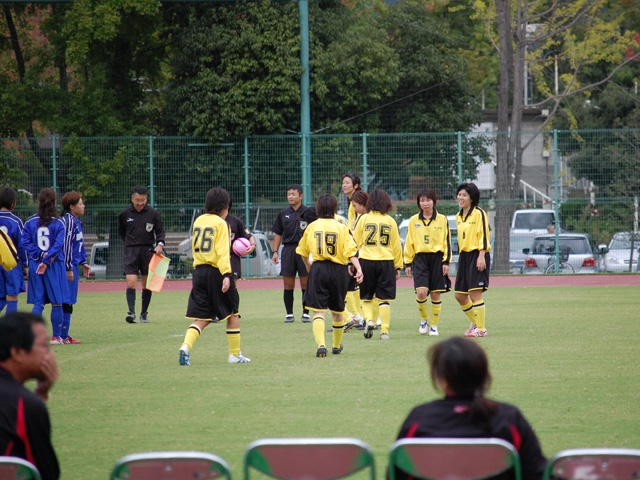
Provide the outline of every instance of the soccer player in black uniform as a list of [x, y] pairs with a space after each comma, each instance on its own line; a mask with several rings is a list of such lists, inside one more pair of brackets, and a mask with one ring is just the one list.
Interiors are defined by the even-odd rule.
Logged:
[[[229, 213], [225, 219], [230, 228], [230, 241], [232, 246], [235, 239], [240, 238], [245, 238], [250, 241], [251, 247], [246, 254], [248, 255], [255, 250], [255, 240], [252, 234], [246, 227], [244, 223], [241, 219]], [[231, 248], [230, 255], [233, 282], [236, 282], [241, 276], [241, 259]], [[232, 202], [230, 199], [229, 210], [231, 210]]]
[[460, 210], [456, 216], [459, 251], [458, 268], [455, 285], [455, 297], [464, 312], [472, 322], [464, 335], [470, 337], [483, 337], [487, 336], [485, 321], [485, 304], [483, 298], [483, 292], [489, 288], [490, 254], [491, 249], [488, 217], [485, 211], [479, 208], [480, 193], [478, 187], [472, 183], [461, 183], [457, 189], [457, 200]]
[[240, 349], [239, 296], [231, 277], [229, 225], [224, 221], [229, 209], [230, 197], [225, 189], [217, 187], [208, 191], [205, 203], [205, 213], [195, 220], [191, 232], [194, 269], [192, 276], [192, 288], [189, 298], [186, 317], [192, 320], [185, 335], [183, 343], [179, 350], [179, 365], [190, 365], [190, 355], [194, 345], [204, 329], [215, 319], [226, 320], [226, 332], [229, 349], [228, 363], [249, 363], [250, 359], [243, 356]]
[[140, 320], [143, 324], [148, 322], [148, 309], [152, 296], [152, 292], [146, 288], [146, 283], [149, 263], [154, 253], [162, 254], [165, 240], [165, 231], [159, 212], [155, 209], [147, 205], [148, 197], [147, 187], [137, 186], [132, 189], [131, 200], [132, 204], [120, 213], [118, 219], [118, 233], [125, 245], [124, 252], [125, 261], [124, 270], [127, 285], [126, 296], [128, 311], [125, 320], [129, 323], [136, 323], [135, 305], [136, 301], [136, 288], [138, 280], [138, 275], [141, 275], [142, 287], [142, 300]]
[[[272, 229], [275, 234], [273, 260], [274, 264], [278, 263], [278, 250], [283, 244], [282, 255], [280, 259], [281, 274], [284, 284], [284, 303], [286, 312], [285, 323], [292, 323], [295, 319], [293, 312], [295, 281], [296, 275], [298, 275], [303, 296], [306, 289], [308, 272], [302, 257], [295, 251], [307, 225], [307, 221], [302, 217], [308, 207], [302, 205], [303, 193], [302, 186], [298, 184], [291, 184], [287, 190], [287, 198], [290, 206], [279, 212]], [[302, 322], [306, 323], [311, 322], [308, 310], [303, 306]]]
[[[340, 354], [342, 350], [342, 339], [344, 331], [344, 320], [345, 298], [350, 279], [349, 268], [354, 269], [355, 279], [358, 283], [362, 281], [362, 272], [357, 256], [357, 245], [348, 227], [336, 219], [337, 201], [333, 195], [326, 194], [319, 198], [316, 205], [317, 220], [308, 225], [296, 250], [309, 266], [308, 255], [312, 255], [313, 263], [309, 268], [309, 281], [304, 297], [304, 305], [314, 312], [312, 329], [317, 346], [316, 357], [325, 357], [327, 353], [325, 341], [325, 314], [328, 308], [333, 315], [332, 329], [333, 333], [332, 354]], [[353, 266], [347, 267], [349, 261]]]
[[[54, 355], [50, 348], [48, 332], [43, 319], [40, 315], [24, 312], [14, 312], [0, 319], [0, 455], [13, 456], [24, 459], [37, 467], [43, 480], [57, 480], [60, 475], [59, 464], [51, 442], [51, 426], [48, 410], [44, 402], [48, 399], [48, 394], [58, 377], [58, 371]], [[24, 382], [36, 379], [36, 385], [34, 393], [23, 386]]]
[[[446, 216], [436, 211], [437, 198], [435, 193], [432, 189], [424, 188], [417, 194], [416, 202], [420, 212], [410, 218], [404, 248], [405, 273], [409, 277], [413, 276], [417, 304], [421, 319], [418, 333], [433, 336], [439, 335], [437, 327], [439, 320], [442, 306], [441, 293], [449, 291], [451, 286], [448, 274], [451, 257], [451, 236]], [[427, 301], [431, 296], [431, 317], [429, 317]]]
[[[491, 382], [487, 356], [483, 350], [476, 342], [460, 337], [453, 337], [429, 347], [427, 355], [433, 387], [444, 393], [444, 398], [415, 407], [404, 421], [396, 439], [445, 437], [460, 438], [499, 438], [512, 444], [518, 452], [521, 466], [522, 480], [541, 480], [546, 463], [539, 442], [533, 429], [518, 408], [512, 405], [491, 400], [485, 397]], [[494, 478], [507, 480], [514, 479], [514, 471], [509, 471]], [[410, 477], [397, 468], [395, 478], [404, 480]]]

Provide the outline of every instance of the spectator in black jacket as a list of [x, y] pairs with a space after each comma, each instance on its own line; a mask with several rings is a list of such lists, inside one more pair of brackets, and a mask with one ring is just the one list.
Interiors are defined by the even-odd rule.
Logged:
[[[57, 379], [58, 371], [54, 355], [50, 348], [50, 340], [43, 318], [35, 314], [24, 312], [14, 312], [0, 319], [0, 393], [0, 455], [20, 457], [35, 465], [38, 469], [43, 480], [57, 480], [60, 475], [59, 464], [51, 442], [51, 429], [48, 411], [44, 401], [48, 399], [49, 391]], [[23, 386], [24, 382], [32, 379], [38, 380], [34, 393]]]
[[[518, 408], [510, 404], [496, 402], [485, 397], [491, 382], [487, 356], [482, 348], [476, 342], [460, 337], [453, 337], [430, 347], [427, 354], [433, 386], [445, 394], [444, 398], [420, 405], [413, 409], [403, 423], [397, 438], [423, 437], [484, 438], [489, 437], [500, 438], [512, 444], [519, 453], [522, 470], [522, 480], [541, 480], [546, 461], [534, 431]], [[506, 472], [497, 477], [506, 479], [513, 478], [513, 472]], [[408, 476], [398, 469], [395, 477], [402, 480]]]

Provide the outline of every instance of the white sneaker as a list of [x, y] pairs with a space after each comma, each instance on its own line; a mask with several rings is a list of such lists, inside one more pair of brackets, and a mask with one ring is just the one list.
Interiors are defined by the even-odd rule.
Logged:
[[375, 326], [374, 322], [370, 319], [365, 325], [363, 334], [366, 339], [368, 339], [372, 337]]
[[424, 335], [428, 333], [429, 329], [429, 325], [427, 321], [423, 320], [421, 320], [419, 328], [419, 333]]
[[190, 353], [189, 349], [187, 345], [184, 345], [180, 348], [179, 353], [179, 365], [183, 366], [187, 366], [191, 365], [190, 362]]
[[389, 340], [389, 338], [390, 338], [388, 333], [382, 333], [380, 336], [380, 340]]
[[241, 351], [237, 356], [232, 354], [230, 354], [228, 359], [228, 363], [232, 364], [239, 363], [249, 363], [251, 360], [248, 358], [243, 356]]
[[355, 322], [358, 323], [362, 323], [364, 320], [364, 318], [358, 313], [359, 314], [351, 315], [351, 319]]
[[437, 326], [431, 326], [429, 330], [429, 336], [437, 336], [439, 335], [438, 331]]
[[476, 324], [474, 323], [470, 323], [470, 325], [466, 331], [465, 332], [465, 336], [470, 333], [476, 329]]

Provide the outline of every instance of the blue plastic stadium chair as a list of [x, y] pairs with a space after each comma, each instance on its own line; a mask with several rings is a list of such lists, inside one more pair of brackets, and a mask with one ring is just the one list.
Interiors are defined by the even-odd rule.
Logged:
[[21, 458], [9, 456], [0, 456], [0, 479], [5, 480], [41, 480], [41, 477], [37, 468], [29, 462]]
[[608, 448], [586, 448], [565, 450], [556, 454], [548, 463], [544, 473], [543, 480], [548, 480], [554, 477], [565, 480], [631, 480], [640, 478], [640, 450], [636, 449]]
[[186, 451], [169, 451], [167, 452], [150, 452], [129, 454], [117, 461], [111, 473], [111, 480], [191, 480], [196, 479], [201, 480], [225, 478], [227, 480], [231, 480], [230, 470], [227, 463], [219, 456], [204, 452]]
[[244, 463], [244, 474], [245, 480], [249, 479], [251, 468], [279, 480], [333, 480], [346, 477], [365, 469], [369, 469], [370, 475], [370, 480], [375, 480], [375, 468], [372, 450], [365, 442], [352, 438], [285, 438], [281, 439], [260, 439], [250, 444], [245, 452]]
[[513, 445], [501, 439], [490, 438], [406, 438], [396, 441], [391, 447], [389, 458], [389, 480], [395, 480], [398, 474], [397, 469], [417, 479], [434, 480], [478, 480], [491, 477], [512, 469], [514, 480], [521, 480], [521, 468], [518, 454]]

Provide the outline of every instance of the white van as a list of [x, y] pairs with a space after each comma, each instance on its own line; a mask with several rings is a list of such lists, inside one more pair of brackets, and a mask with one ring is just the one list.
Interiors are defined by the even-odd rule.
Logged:
[[511, 233], [518, 233], [522, 234], [526, 233], [535, 234], [544, 234], [548, 233], [547, 228], [550, 225], [555, 225], [555, 211], [550, 209], [524, 209], [515, 211], [512, 218]]

